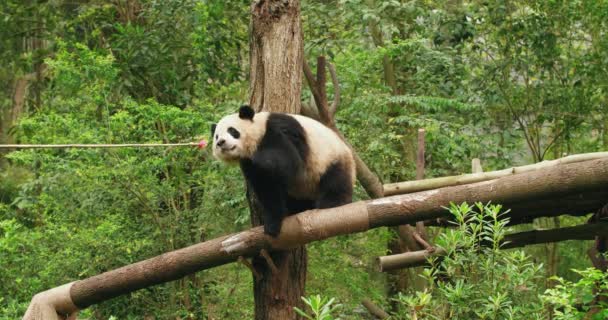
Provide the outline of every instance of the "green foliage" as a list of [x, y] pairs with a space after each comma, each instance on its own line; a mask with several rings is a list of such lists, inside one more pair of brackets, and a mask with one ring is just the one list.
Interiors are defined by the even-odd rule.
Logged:
[[542, 302], [539, 298], [540, 288], [539, 283], [542, 266], [533, 263], [531, 258], [521, 250], [506, 251], [500, 250], [501, 242], [507, 230], [506, 225], [509, 220], [501, 218], [505, 215], [500, 205], [483, 205], [478, 203], [473, 207], [464, 203], [460, 205], [452, 204], [449, 209], [457, 222], [457, 228], [448, 230], [437, 239], [438, 245], [446, 250], [447, 254], [444, 258], [431, 260], [431, 266], [425, 269], [422, 275], [427, 281], [427, 290], [411, 294], [399, 294], [398, 301], [401, 307], [395, 316], [400, 319], [544, 319]]
[[545, 303], [547, 303], [552, 310], [554, 315], [554, 319], [559, 320], [587, 319], [598, 320], [608, 318], [608, 302], [605, 301], [608, 296], [608, 275], [600, 270], [593, 268], [589, 268], [584, 270], [573, 270], [581, 276], [580, 280], [573, 282], [564, 279], [560, 277], [551, 278], [559, 283], [553, 288], [548, 289], [541, 297]]
[[339, 318], [336, 318], [332, 315], [335, 313], [341, 308], [341, 304], [334, 304], [334, 298], [329, 299], [325, 297], [321, 297], [320, 295], [315, 295], [307, 298], [302, 296], [302, 299], [311, 311], [308, 313], [294, 306], [295, 311], [300, 315], [306, 319], [313, 320], [339, 320]]

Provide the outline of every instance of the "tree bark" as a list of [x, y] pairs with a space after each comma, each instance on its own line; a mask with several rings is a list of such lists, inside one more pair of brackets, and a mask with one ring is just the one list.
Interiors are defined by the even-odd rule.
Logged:
[[[250, 75], [250, 104], [257, 111], [283, 112], [296, 114], [300, 113], [302, 56], [303, 52], [303, 40], [301, 28], [300, 5], [299, 0], [257, 0], [252, 3], [251, 14], [250, 60], [251, 64]], [[253, 257], [252, 264], [259, 276], [254, 278], [255, 319], [261, 320], [274, 319], [278, 320], [299, 318], [294, 310], [295, 306], [302, 308], [301, 296], [305, 295], [305, 285], [307, 269], [307, 256], [305, 246], [297, 246], [289, 250], [272, 252], [271, 262], [258, 255]], [[251, 216], [253, 226], [263, 225], [262, 208], [253, 193], [248, 192]], [[270, 266], [273, 262], [276, 268]]]
[[[395, 75], [395, 70], [393, 62], [389, 55], [383, 55], [383, 71], [385, 83], [388, 87], [390, 87], [393, 95], [399, 95], [399, 90]], [[369, 28], [373, 43], [376, 47], [380, 48], [384, 47], [384, 38], [382, 32], [380, 28], [376, 22], [369, 22]], [[368, 7], [375, 7], [375, 1], [373, 0], [367, 0]]]
[[13, 141], [9, 133], [10, 128], [18, 121], [25, 108], [25, 101], [27, 94], [27, 90], [29, 83], [35, 79], [35, 73], [31, 73], [15, 79], [13, 88], [12, 97], [13, 102], [11, 107], [2, 111], [0, 118], [0, 143], [5, 144], [9, 144]]
[[250, 51], [250, 105], [256, 110], [291, 113], [300, 111], [302, 58], [303, 50], [303, 41], [300, 14], [300, 4], [298, 0], [257, 0], [252, 2], [251, 11], [252, 15], [251, 22]]

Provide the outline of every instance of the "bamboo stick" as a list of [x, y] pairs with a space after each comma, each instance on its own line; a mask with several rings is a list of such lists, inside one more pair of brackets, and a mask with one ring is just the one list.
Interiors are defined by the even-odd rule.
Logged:
[[545, 168], [563, 164], [573, 163], [586, 161], [608, 157], [608, 152], [596, 152], [598, 153], [577, 154], [554, 160], [540, 162], [535, 164], [516, 167], [495, 171], [467, 174], [414, 181], [410, 181], [387, 184], [384, 185], [384, 195], [387, 196], [399, 194], [404, 194], [421, 191], [435, 189], [450, 186], [469, 184], [484, 181], [493, 180], [501, 177], [538, 170]]

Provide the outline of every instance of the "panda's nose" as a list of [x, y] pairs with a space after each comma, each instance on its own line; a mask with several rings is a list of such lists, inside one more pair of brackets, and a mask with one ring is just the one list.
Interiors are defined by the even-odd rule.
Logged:
[[220, 147], [224, 145], [225, 143], [225, 139], [222, 139], [217, 142], [217, 146]]

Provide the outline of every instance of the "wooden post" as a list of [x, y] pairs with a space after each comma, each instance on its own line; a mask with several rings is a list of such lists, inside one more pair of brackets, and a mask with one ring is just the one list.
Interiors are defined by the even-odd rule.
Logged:
[[[423, 180], [425, 176], [425, 129], [418, 129], [418, 140], [417, 159], [416, 170], [417, 168], [416, 180]], [[428, 239], [424, 225], [424, 221], [420, 221], [416, 223], [416, 230], [421, 237], [425, 240]]]
[[479, 158], [475, 158], [473, 159], [472, 160], [472, 173], [481, 173], [483, 172], [483, 168], [482, 168], [480, 159]]
[[419, 129], [418, 132], [418, 147], [417, 152], [416, 173], [416, 180], [423, 180], [425, 176], [425, 129]]

